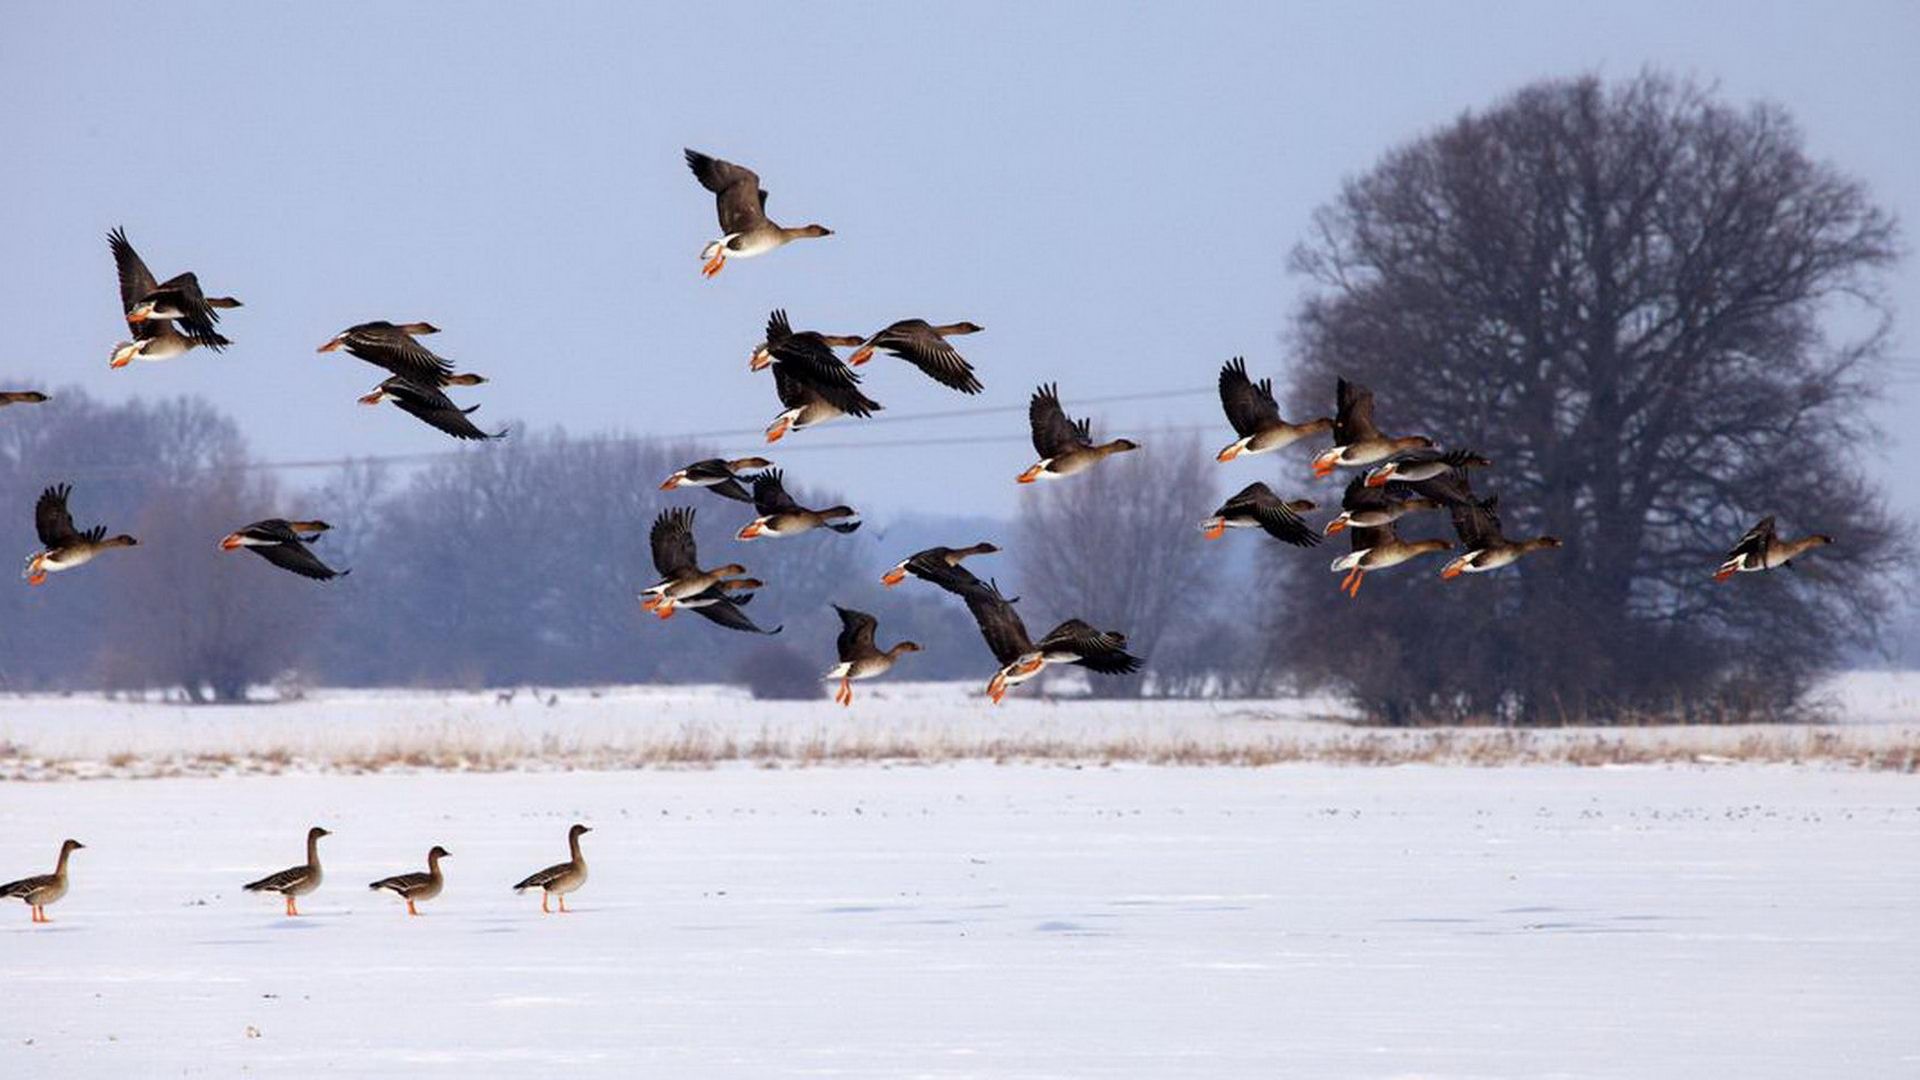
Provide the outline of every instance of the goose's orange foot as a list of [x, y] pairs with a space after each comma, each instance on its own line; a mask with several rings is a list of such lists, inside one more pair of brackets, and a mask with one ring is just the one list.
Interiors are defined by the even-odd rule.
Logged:
[[1461, 575], [1465, 571], [1463, 566], [1451, 564], [1443, 569], [1441, 576], [1442, 580], [1451, 580]]
[[549, 899], [550, 895], [543, 888], [542, 893], [542, 912], [550, 914]]
[[1364, 580], [1364, 571], [1360, 571], [1353, 579], [1351, 587], [1348, 591], [1348, 595], [1350, 599], [1357, 598], [1357, 594]]
[[719, 254], [706, 262], [702, 269], [703, 278], [712, 279], [724, 268], [725, 259], [723, 254]]
[[658, 618], [662, 620], [666, 620], [672, 618], [677, 608], [671, 603], [664, 603], [655, 609], [655, 613]]
[[766, 442], [770, 444], [779, 441], [788, 432], [790, 425], [789, 419], [781, 418], [766, 430]]
[[418, 916], [419, 914], [415, 907], [415, 904], [413, 900], [409, 899], [406, 903], [407, 912], [409, 916]]
[[28, 583], [32, 586], [38, 586], [44, 584], [47, 578], [47, 574], [43, 571], [39, 571], [34, 573], [28, 577]]
[[642, 604], [643, 610], [653, 610], [657, 608], [662, 601], [662, 597], [657, 595], [650, 596], [642, 600]]

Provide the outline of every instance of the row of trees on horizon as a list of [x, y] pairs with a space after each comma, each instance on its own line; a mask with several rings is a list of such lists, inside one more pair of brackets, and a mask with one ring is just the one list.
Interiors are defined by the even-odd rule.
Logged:
[[[884, 642], [909, 637], [925, 646], [894, 677], [985, 680], [995, 666], [960, 603], [915, 582], [884, 591], [878, 575], [920, 546], [994, 540], [1005, 552], [982, 561], [1036, 631], [1070, 615], [1125, 631], [1148, 663], [1142, 676], [1092, 681], [1097, 693], [1242, 696], [1331, 689], [1381, 721], [1617, 722], [1785, 717], [1819, 677], [1876, 641], [1911, 570], [1911, 547], [1862, 466], [1891, 324], [1879, 277], [1899, 251], [1895, 225], [1856, 181], [1806, 157], [1798, 131], [1778, 108], [1734, 108], [1687, 84], [1650, 73], [1611, 88], [1592, 78], [1544, 82], [1392, 152], [1319, 213], [1293, 260], [1315, 287], [1293, 318], [1294, 361], [1284, 371], [1290, 415], [1327, 415], [1338, 375], [1374, 388], [1383, 429], [1425, 432], [1496, 461], [1476, 482], [1499, 495], [1509, 533], [1560, 535], [1567, 545], [1494, 574], [1442, 584], [1417, 564], [1369, 577], [1364, 599], [1342, 598], [1326, 566], [1345, 539], [1305, 552], [1245, 534], [1206, 544], [1195, 527], [1227, 493], [1254, 479], [1333, 504], [1338, 485], [1306, 486], [1304, 461], [1287, 452], [1227, 468], [1196, 441], [1164, 438], [1088, 473], [1026, 494], [1013, 522], [924, 519], [734, 546], [748, 508], [697, 492], [659, 492], [658, 479], [712, 448], [551, 430], [402, 471], [352, 464], [303, 489], [254, 462], [233, 419], [197, 399], [109, 405], [63, 390], [57, 407], [8, 410], [0, 426], [0, 528], [22, 556], [33, 549], [30, 506], [44, 485], [74, 481], [76, 518], [134, 532], [143, 546], [37, 589], [0, 589], [0, 686], [8, 690], [176, 688], [196, 700], [228, 700], [287, 677], [318, 685], [488, 686], [731, 681], [810, 695], [833, 658], [834, 602], [876, 613]], [[662, 625], [633, 596], [652, 576], [646, 529], [663, 506], [696, 505], [703, 562], [739, 559], [768, 584], [749, 612], [778, 637], [734, 635], [689, 616]], [[253, 519], [298, 513], [334, 524], [315, 551], [352, 576], [321, 586], [215, 546], [220, 534]], [[1715, 585], [1709, 576], [1726, 546], [1763, 514], [1840, 540], [1798, 568]], [[1402, 519], [1407, 537], [1450, 536], [1444, 514]], [[1833, 342], [1826, 329], [1839, 302], [1866, 334]], [[807, 504], [858, 503], [857, 493], [800, 490]]]

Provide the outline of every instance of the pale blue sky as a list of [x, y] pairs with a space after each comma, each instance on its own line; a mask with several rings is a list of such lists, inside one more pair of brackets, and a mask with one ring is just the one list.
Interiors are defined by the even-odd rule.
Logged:
[[[989, 331], [962, 343], [988, 387], [981, 406], [1020, 406], [1035, 382], [1057, 380], [1069, 405], [1092, 395], [1209, 386], [1222, 359], [1243, 352], [1258, 373], [1282, 366], [1285, 318], [1301, 285], [1284, 267], [1314, 208], [1389, 148], [1538, 77], [1595, 71], [1627, 77], [1649, 63], [1718, 83], [1729, 100], [1778, 100], [1802, 122], [1814, 152], [1859, 176], [1911, 227], [1920, 217], [1920, 148], [1909, 113], [1920, 94], [1920, 6], [1908, 3], [1115, 5], [677, 4], [653, 13], [625, 3], [35, 4], [13, 11], [1, 41], [0, 291], [13, 309], [0, 372], [41, 385], [79, 384], [107, 398], [190, 392], [211, 396], [238, 417], [261, 454], [278, 459], [443, 450], [450, 441], [394, 411], [353, 405], [379, 372], [316, 346], [345, 325], [370, 318], [428, 319], [445, 329], [433, 346], [496, 384], [460, 396], [484, 403], [481, 420], [660, 433], [759, 428], [778, 410], [769, 383], [744, 368], [768, 309], [784, 305], [800, 327], [861, 333], [904, 315], [982, 322]], [[793, 437], [783, 462], [804, 482], [839, 486], [867, 509], [1008, 513], [1030, 453], [1017, 410], [918, 423], [837, 425]], [[109, 348], [124, 335], [104, 232], [121, 223], [160, 277], [188, 268], [247, 302], [222, 324], [237, 345], [227, 353], [108, 371]], [[711, 202], [680, 161], [689, 145], [760, 170], [777, 221], [827, 223], [837, 234], [699, 279], [699, 247], [717, 232]], [[1229, 440], [1212, 397], [1196, 395], [1094, 409], [1114, 431], [1206, 422], [1208, 450]], [[895, 413], [955, 409], [968, 401], [885, 358], [870, 367], [869, 391]], [[805, 447], [919, 437], [1008, 436], [979, 446], [803, 451]], [[1907, 263], [1894, 280], [1894, 301], [1911, 317], [1920, 310], [1920, 269]], [[1920, 378], [1905, 360], [1889, 425], [1915, 414]], [[1888, 473], [1901, 509], [1920, 512], [1920, 479]], [[1897, 352], [1920, 353], [1910, 329]]]

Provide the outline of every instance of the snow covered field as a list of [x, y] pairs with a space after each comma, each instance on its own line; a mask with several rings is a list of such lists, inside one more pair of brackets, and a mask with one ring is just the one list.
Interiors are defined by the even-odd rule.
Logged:
[[[24, 908], [0, 908], [0, 1067], [8, 1076], [318, 1075], [772, 1077], [1887, 1077], [1920, 1075], [1920, 780], [1897, 772], [1790, 766], [1593, 768], [1075, 767], [970, 763], [927, 766], [277, 776], [0, 784], [0, 873], [39, 871], [66, 834], [87, 841], [52, 926], [30, 927]], [[592, 875], [572, 915], [546, 917], [506, 885], [563, 854], [566, 825], [585, 820]], [[303, 829], [316, 821], [336, 831], [323, 848], [328, 880], [295, 921], [237, 884], [298, 859]], [[414, 920], [362, 883], [416, 865], [433, 842], [450, 847], [448, 892]]]
[[492, 770], [695, 765], [732, 761], [795, 763], [886, 760], [932, 762], [961, 760], [1264, 764], [1306, 761], [1363, 764], [1639, 763], [1659, 761], [1823, 762], [1908, 772], [1920, 766], [1920, 673], [1866, 672], [1843, 676], [1819, 696], [1834, 724], [1511, 731], [1495, 728], [1401, 731], [1353, 726], [1338, 703], [1328, 699], [1091, 701], [1015, 695], [999, 708], [985, 703], [977, 685], [892, 683], [862, 685], [853, 709], [827, 702], [759, 702], [737, 689], [716, 687], [632, 687], [513, 692], [321, 691], [300, 702], [213, 707], [110, 701], [90, 696], [0, 697], [0, 780], [420, 769]]

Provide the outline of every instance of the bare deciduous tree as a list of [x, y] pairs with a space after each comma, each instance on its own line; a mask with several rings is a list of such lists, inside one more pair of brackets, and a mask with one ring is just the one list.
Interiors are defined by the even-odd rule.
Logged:
[[[1857, 182], [1808, 157], [1793, 123], [1775, 107], [1729, 108], [1689, 84], [1647, 74], [1611, 89], [1592, 78], [1540, 83], [1392, 153], [1321, 212], [1294, 261], [1319, 286], [1297, 315], [1301, 361], [1290, 394], [1297, 408], [1325, 410], [1339, 375], [1374, 387], [1382, 426], [1484, 451], [1498, 464], [1475, 479], [1483, 493], [1497, 492], [1511, 532], [1559, 534], [1568, 547], [1482, 579], [1441, 583], [1408, 568], [1388, 573], [1355, 603], [1339, 599], [1319, 566], [1284, 570], [1278, 583], [1310, 598], [1276, 624], [1273, 644], [1283, 663], [1348, 689], [1374, 713], [1393, 720], [1481, 715], [1540, 720], [1776, 709], [1788, 704], [1849, 645], [1871, 633], [1885, 605], [1885, 575], [1904, 565], [1892, 522], [1857, 461], [1873, 435], [1865, 418], [1888, 329], [1877, 274], [1896, 257], [1896, 227]], [[1833, 532], [1840, 542], [1800, 568], [1716, 587], [1708, 577], [1723, 549], [1764, 513], [1796, 531]], [[1863, 334], [1841, 342], [1828, 337], [1837, 307]]]
[[[1195, 526], [1214, 506], [1215, 463], [1194, 437], [1145, 439], [1142, 452], [1114, 457], [1083, 474], [1037, 486], [1023, 495], [1016, 527], [1022, 597], [1019, 611], [1036, 637], [1064, 618], [1076, 617], [1129, 635], [1130, 650], [1146, 659], [1149, 674], [1160, 646], [1203, 631], [1216, 612], [1208, 585], [1208, 552]], [[1093, 693], [1115, 696], [1140, 694], [1145, 678], [1138, 676], [1091, 679]]]

